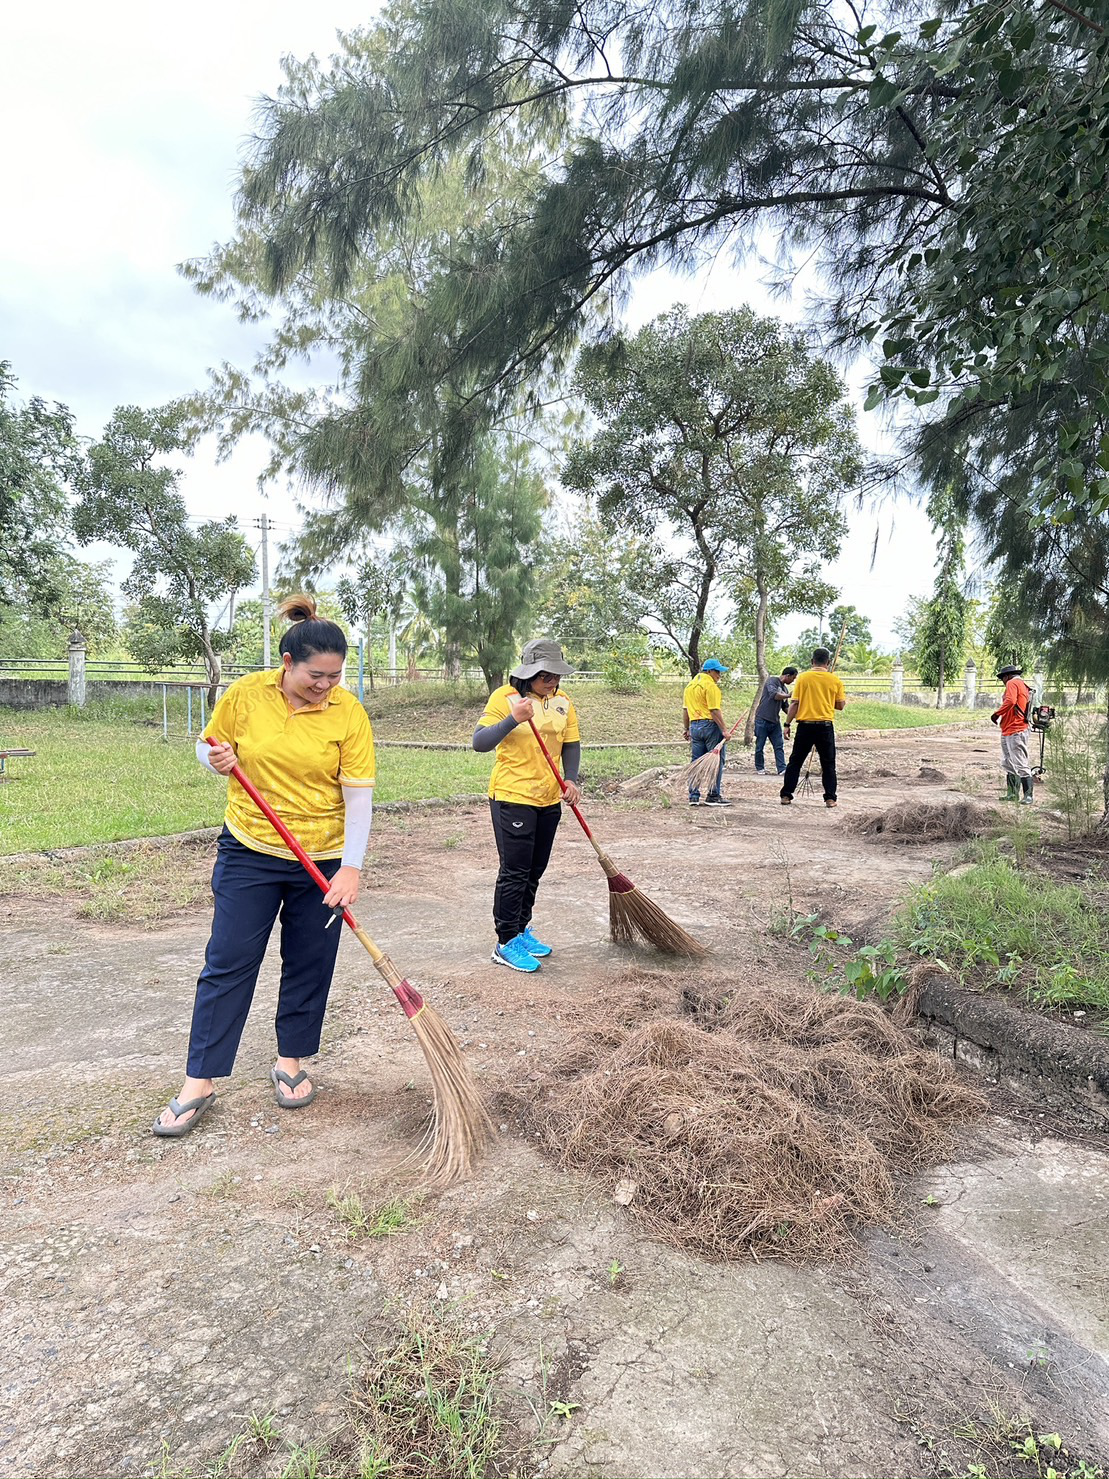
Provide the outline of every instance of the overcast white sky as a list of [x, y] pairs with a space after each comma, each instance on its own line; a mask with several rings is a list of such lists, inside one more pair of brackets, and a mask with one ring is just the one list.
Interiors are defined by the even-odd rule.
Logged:
[[[289, 0], [196, 0], [186, 8], [155, 5], [145, 0], [108, 0], [102, 5], [41, 0], [8, 9], [0, 31], [0, 191], [5, 223], [0, 254], [0, 359], [10, 359], [21, 397], [37, 394], [69, 405], [83, 435], [97, 436], [116, 405], [158, 404], [202, 386], [208, 367], [224, 360], [248, 364], [252, 341], [227, 307], [202, 299], [179, 277], [175, 266], [232, 234], [232, 197], [241, 145], [251, 131], [254, 100], [278, 86], [281, 55], [329, 54], [336, 34], [372, 19], [373, 1], [319, 0], [311, 6]], [[893, 646], [892, 625], [911, 595], [930, 591], [935, 545], [921, 509], [906, 503], [852, 515], [852, 532], [827, 577], [872, 620], [878, 643]], [[283, 488], [261, 495], [254, 484], [263, 459], [261, 449], [246, 445], [222, 468], [204, 447], [191, 461], [182, 490], [196, 516], [238, 515], [244, 523], [266, 510], [282, 534], [296, 523], [295, 499]], [[697, 312], [749, 303], [759, 311], [797, 317], [798, 310], [768, 301], [753, 272], [721, 264], [697, 281], [656, 273], [636, 290], [628, 315], [633, 328], [679, 300]], [[871, 551], [877, 526], [882, 530], [880, 560], [871, 573]], [[873, 445], [878, 433], [859, 413], [865, 439]], [[807, 624], [801, 617], [784, 634]]]

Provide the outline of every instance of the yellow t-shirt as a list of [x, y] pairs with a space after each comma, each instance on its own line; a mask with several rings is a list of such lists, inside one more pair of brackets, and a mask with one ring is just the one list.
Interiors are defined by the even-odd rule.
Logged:
[[683, 693], [683, 707], [687, 710], [690, 721], [712, 719], [712, 709], [720, 710], [722, 706], [722, 691], [711, 672], [701, 671], [686, 687]]
[[[244, 676], [230, 686], [215, 706], [204, 736], [232, 744], [242, 769], [313, 859], [342, 857], [345, 811], [341, 786], [373, 787], [375, 764], [372, 730], [366, 711], [350, 691], [337, 686], [319, 703], [293, 710], [279, 684], [283, 669]], [[273, 856], [293, 857], [275, 830], [234, 777], [229, 777], [225, 822], [230, 832], [247, 847]]]
[[[496, 761], [491, 776], [488, 794], [493, 799], [542, 807], [556, 804], [561, 799], [561, 790], [527, 722], [512, 729], [496, 748]], [[535, 709], [533, 720], [555, 764], [559, 763], [563, 745], [580, 741], [578, 720], [571, 699], [559, 688], [551, 698], [540, 700], [532, 693]], [[479, 723], [481, 728], [496, 724], [510, 716], [509, 703], [518, 693], [507, 683], [490, 695]]]
[[830, 721], [834, 720], [836, 700], [845, 701], [846, 695], [843, 682], [835, 673], [825, 669], [810, 669], [800, 675], [794, 685], [793, 698], [798, 704], [796, 716], [798, 721], [809, 722]]

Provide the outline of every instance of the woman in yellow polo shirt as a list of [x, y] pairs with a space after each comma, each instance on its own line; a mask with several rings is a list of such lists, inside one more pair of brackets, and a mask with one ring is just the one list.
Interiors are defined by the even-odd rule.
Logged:
[[181, 1090], [152, 1126], [156, 1136], [178, 1137], [188, 1133], [215, 1101], [214, 1079], [230, 1075], [271, 930], [280, 913], [282, 970], [276, 1018], [277, 1056], [270, 1076], [279, 1107], [304, 1108], [317, 1093], [300, 1060], [317, 1052], [341, 931], [327, 928], [332, 907], [354, 905], [371, 825], [375, 751], [368, 717], [356, 697], [340, 685], [347, 646], [341, 627], [317, 617], [313, 599], [295, 595], [278, 608], [293, 623], [280, 641], [281, 669], [248, 675], [230, 686], [215, 707], [196, 756], [207, 769], [226, 777], [237, 762], [332, 883], [322, 899], [318, 888], [238, 782], [229, 780], [226, 811], [212, 881], [215, 908], [211, 935], [196, 990], [185, 1081]]
[[518, 971], [534, 972], [553, 949], [533, 935], [530, 924], [539, 884], [548, 864], [561, 814], [562, 792], [527, 722], [531, 718], [556, 764], [561, 763], [567, 800], [575, 804], [582, 798], [577, 782], [580, 762], [580, 734], [574, 705], [558, 684], [561, 677], [572, 673], [557, 642], [541, 638], [525, 644], [520, 664], [510, 672], [510, 682], [492, 693], [472, 737], [473, 748], [480, 752], [497, 751], [489, 788], [490, 808], [500, 863], [494, 894], [493, 914], [497, 937], [491, 960]]

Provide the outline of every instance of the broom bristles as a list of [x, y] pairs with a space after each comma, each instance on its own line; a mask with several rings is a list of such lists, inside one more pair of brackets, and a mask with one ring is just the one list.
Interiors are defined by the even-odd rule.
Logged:
[[712, 791], [716, 784], [720, 765], [720, 755], [711, 751], [684, 767], [679, 777], [690, 791]]
[[696, 958], [705, 957], [709, 951], [672, 920], [624, 874], [620, 872], [611, 858], [598, 848], [598, 857], [607, 878], [610, 895], [610, 939], [618, 945], [633, 944], [637, 935], [663, 953]]
[[[663, 953], [690, 958], [704, 958], [709, 952], [635, 885], [619, 889], [612, 888], [617, 879], [610, 879], [610, 935], [615, 944], [632, 944], [637, 936]], [[625, 885], [631, 882], [622, 875], [617, 875]]]
[[375, 967], [389, 984], [413, 1027], [431, 1074], [433, 1090], [433, 1118], [412, 1159], [424, 1153], [421, 1181], [432, 1188], [445, 1187], [468, 1175], [492, 1133], [492, 1123], [454, 1035], [445, 1021], [400, 974], [390, 958], [379, 951], [373, 957]]
[[421, 1171], [421, 1180], [430, 1187], [445, 1187], [468, 1176], [493, 1131], [491, 1120], [462, 1056], [456, 1038], [443, 1018], [432, 1008], [426, 1005], [411, 1021], [431, 1073], [433, 1085], [433, 1120], [416, 1154], [426, 1152]]

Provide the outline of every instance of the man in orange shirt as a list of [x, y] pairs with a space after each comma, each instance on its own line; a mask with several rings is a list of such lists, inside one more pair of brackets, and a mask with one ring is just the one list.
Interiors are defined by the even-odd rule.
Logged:
[[1000, 725], [1001, 733], [1002, 767], [1006, 774], [1007, 794], [1002, 799], [1016, 801], [1019, 797], [1022, 804], [1033, 805], [1033, 781], [1028, 754], [1028, 733], [1030, 721], [1031, 691], [1020, 675], [1022, 670], [1019, 666], [1007, 665], [998, 669], [997, 678], [1006, 682], [1001, 705], [991, 716], [991, 722]]

